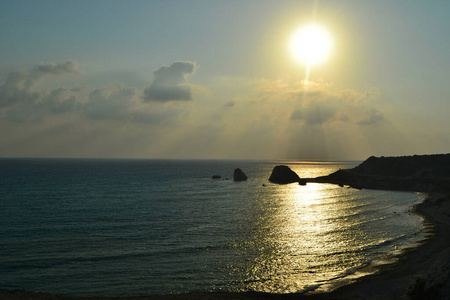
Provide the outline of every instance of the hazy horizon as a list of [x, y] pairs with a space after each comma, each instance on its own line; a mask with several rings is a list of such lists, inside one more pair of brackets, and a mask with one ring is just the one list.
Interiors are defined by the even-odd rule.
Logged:
[[[302, 1], [285, 0], [264, 2], [256, 1], [116, 1], [55, 1], [5, 0], [0, 11], [0, 35], [2, 39], [0, 70], [0, 157], [75, 158], [220, 159], [358, 161], [373, 156], [392, 156], [450, 153], [450, 130], [448, 119], [450, 108], [450, 38], [448, 34], [450, 1]], [[289, 42], [296, 29], [312, 22], [319, 24], [329, 32], [332, 42], [330, 54], [324, 62], [307, 68], [290, 53]]]

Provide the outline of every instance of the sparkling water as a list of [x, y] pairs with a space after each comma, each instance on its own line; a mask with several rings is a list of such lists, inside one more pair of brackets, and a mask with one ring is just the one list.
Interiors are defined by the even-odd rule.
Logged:
[[[274, 165], [287, 164], [302, 177], [314, 177], [328, 174], [342, 168], [353, 168], [358, 162], [249, 161], [113, 160], [64, 159], [0, 159], [0, 289], [23, 289], [70, 296], [130, 296], [208, 291], [260, 291], [278, 293], [300, 292], [317, 289], [321, 290], [340, 279], [359, 275], [366, 266], [386, 262], [402, 248], [414, 244], [422, 227], [422, 219], [410, 213], [412, 205], [422, 200], [424, 196], [414, 193], [349, 189], [330, 184], [284, 185], [271, 184], [268, 180]], [[241, 168], [250, 179], [243, 182], [232, 182], [234, 168]], [[221, 179], [210, 179], [215, 174], [222, 175]]]

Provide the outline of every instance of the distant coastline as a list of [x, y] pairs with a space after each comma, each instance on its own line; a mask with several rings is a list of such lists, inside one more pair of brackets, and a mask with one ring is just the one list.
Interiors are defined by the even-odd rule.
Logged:
[[233, 293], [207, 292], [172, 295], [158, 295], [137, 297], [109, 298], [94, 297], [90, 298], [79, 298], [63, 297], [25, 291], [18, 291], [0, 290], [0, 298], [8, 300], [27, 299], [52, 299], [56, 300], [83, 299], [120, 299], [127, 300], [138, 299], [142, 300], [149, 299], [422, 299], [426, 297], [430, 299], [449, 299], [450, 295], [450, 154], [421, 155], [398, 157], [371, 157], [353, 169], [341, 170], [325, 176], [304, 179], [308, 182], [337, 184], [344, 187], [406, 191], [423, 192], [429, 194], [425, 201], [415, 206], [414, 212], [423, 216], [427, 223], [426, 231], [433, 232], [433, 236], [420, 246], [404, 254], [397, 263], [385, 266], [376, 274], [366, 276], [328, 293], [307, 295], [303, 294], [273, 294], [254, 292]]

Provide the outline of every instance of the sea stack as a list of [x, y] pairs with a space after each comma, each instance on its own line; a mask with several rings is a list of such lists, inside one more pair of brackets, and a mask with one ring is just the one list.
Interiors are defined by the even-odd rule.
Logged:
[[246, 175], [241, 169], [237, 168], [234, 170], [233, 179], [235, 181], [246, 181], [248, 179]]
[[293, 171], [287, 166], [283, 165], [281, 165], [274, 167], [274, 168], [271, 175], [269, 179], [270, 182], [281, 184], [285, 184], [297, 182], [302, 182], [302, 179]]

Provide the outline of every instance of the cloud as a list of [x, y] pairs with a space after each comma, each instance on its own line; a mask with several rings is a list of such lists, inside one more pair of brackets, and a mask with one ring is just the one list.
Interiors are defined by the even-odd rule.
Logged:
[[[43, 64], [28, 69], [9, 73], [7, 79], [0, 87], [0, 109], [4, 118], [8, 121], [13, 123], [30, 122], [38, 122], [58, 114], [76, 114], [88, 120], [97, 121], [109, 120], [153, 124], [159, 124], [173, 120], [183, 110], [169, 105], [159, 106], [143, 102], [141, 96], [143, 91], [119, 85], [100, 88], [89, 91], [80, 86], [68, 87], [60, 87], [47, 91], [38, 89], [38, 82], [50, 76], [54, 77], [78, 73], [78, 63], [74, 61]], [[175, 63], [171, 67], [158, 69], [154, 82], [157, 86], [168, 85], [186, 81], [187, 76], [195, 71], [195, 64], [189, 63]], [[190, 87], [181, 85], [182, 89]]]
[[49, 75], [61, 75], [77, 73], [78, 71], [78, 63], [75, 61], [65, 61], [67, 62], [56, 64], [54, 63], [42, 64], [28, 70], [17, 71], [9, 73], [7, 78], [4, 84], [0, 86], [0, 107], [9, 107], [17, 104], [32, 103], [37, 103], [45, 98], [45, 94], [37, 91], [34, 89], [37, 82]]
[[196, 70], [196, 62], [176, 62], [168, 67], [164, 66], [154, 72], [154, 78], [152, 84], [144, 90], [144, 95], [143, 97], [145, 101], [157, 101], [161, 102], [183, 100], [191, 100], [192, 96], [191, 87], [186, 84], [188, 77], [194, 74]]
[[376, 109], [371, 109], [371, 110], [366, 112], [364, 118], [358, 122], [357, 123], [357, 124], [362, 125], [373, 125], [378, 124], [383, 121], [385, 120], [385, 118], [383, 114], [379, 111]]
[[291, 88], [284, 91], [285, 97], [289, 98], [293, 101], [293, 105], [298, 107], [291, 112], [290, 120], [295, 121], [302, 121], [307, 125], [318, 125], [331, 122], [336, 122], [349, 123], [357, 125], [374, 125], [386, 119], [380, 109], [381, 106], [379, 102], [380, 92], [377, 88], [373, 88], [363, 91], [359, 91], [351, 89], [335, 89], [332, 84], [321, 82], [311, 82], [307, 84], [302, 83], [298, 88]]
[[62, 88], [58, 88], [48, 93], [40, 93], [36, 92], [32, 93], [35, 97], [34, 101], [20, 101], [6, 110], [5, 116], [8, 121], [17, 123], [20, 122], [36, 122], [42, 120], [43, 117], [48, 114], [59, 114], [72, 112], [78, 110], [81, 104], [77, 103], [75, 93], [70, 89]]
[[85, 116], [91, 120], [111, 120], [132, 122], [154, 124], [159, 124], [168, 121], [180, 113], [181, 111], [178, 109], [163, 107], [150, 107], [141, 103], [138, 96], [139, 92], [135, 89], [119, 86], [112, 86], [94, 90], [89, 95], [88, 102], [83, 105], [81, 109]]
[[16, 71], [9, 73], [5, 81], [0, 87], [0, 108], [6, 109], [5, 116], [8, 121], [13, 122], [23, 122], [28, 121], [35, 122], [41, 120], [46, 113], [62, 113], [74, 110], [76, 99], [74, 95], [78, 92], [72, 89], [58, 88], [49, 92], [39, 91], [36, 88], [38, 82], [49, 76], [60, 76], [79, 73], [77, 61], [67, 61], [62, 63], [53, 63], [41, 64], [35, 67], [25, 70]]
[[76, 89], [69, 89], [61, 87], [50, 92], [42, 104], [46, 107], [49, 112], [54, 113], [66, 113], [74, 110], [77, 106], [75, 94], [79, 91]]
[[137, 92], [133, 89], [120, 86], [111, 86], [113, 87], [108, 87], [97, 89], [91, 92], [88, 97], [88, 102], [84, 105], [82, 110], [87, 118], [95, 120], [115, 120], [124, 119], [128, 110], [133, 104], [133, 99]]
[[[196, 86], [189, 85], [189, 76], [195, 73], [195, 63], [177, 63], [158, 69], [150, 86], [145, 89], [131, 88], [127, 85], [105, 85], [88, 89], [73, 85], [54, 87], [59, 82], [69, 82], [59, 77], [78, 72], [77, 64], [68, 62], [60, 64], [48, 64], [10, 73], [4, 82], [0, 84], [1, 92], [0, 123], [3, 129], [0, 148], [4, 156], [20, 155], [27, 156], [83, 156], [187, 158], [290, 158], [355, 159], [401, 147], [405, 139], [403, 128], [408, 132], [418, 124], [410, 122], [394, 104], [383, 100], [383, 96], [377, 88], [363, 89], [341, 88], [326, 82], [295, 83], [284, 80], [275, 80], [236, 78], [220, 78], [210, 81], [207, 92], [198, 91]], [[154, 96], [157, 87], [164, 96], [157, 99], [145, 99], [145, 96]], [[169, 101], [176, 99], [191, 99], [194, 94], [196, 101]], [[387, 134], [384, 123], [388, 123], [390, 127]], [[167, 96], [185, 93], [183, 97]]]
[[223, 105], [225, 106], [223, 107], [230, 107], [231, 108], [235, 106], [237, 104], [233, 101], [229, 101]]
[[41, 76], [49, 74], [55, 74], [74, 73], [78, 72], [78, 62], [74, 61], [65, 61], [67, 62], [55, 64], [57, 63], [51, 63], [43, 64], [39, 65], [33, 69], [32, 68], [32, 73], [36, 74]]
[[312, 103], [311, 105], [307, 106], [303, 109], [298, 109], [293, 111], [291, 115], [291, 120], [304, 120], [307, 125], [319, 125], [327, 122], [328, 121], [333, 120], [336, 115], [337, 110], [334, 107], [330, 106], [323, 105], [319, 103]]

